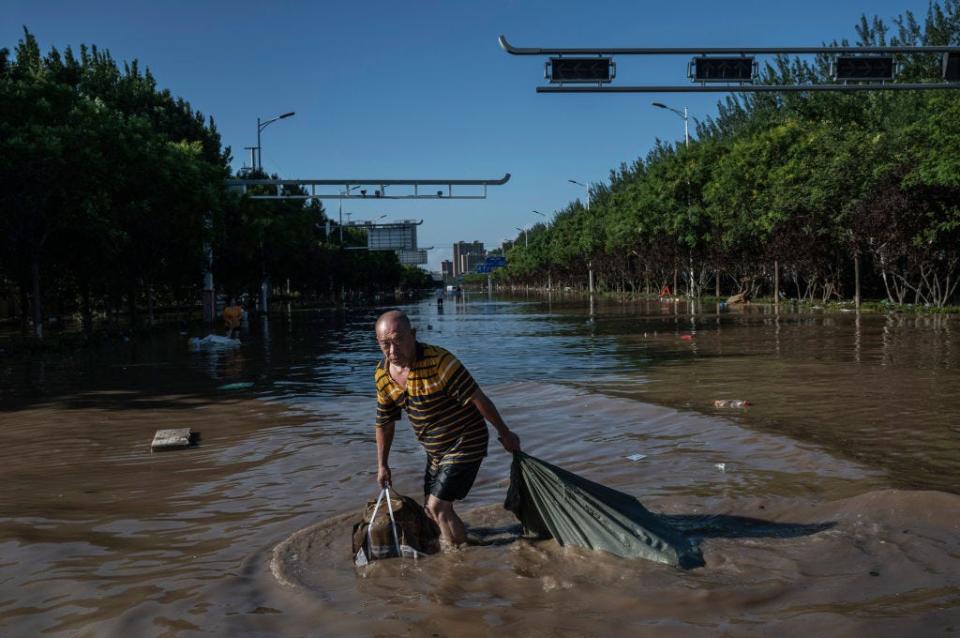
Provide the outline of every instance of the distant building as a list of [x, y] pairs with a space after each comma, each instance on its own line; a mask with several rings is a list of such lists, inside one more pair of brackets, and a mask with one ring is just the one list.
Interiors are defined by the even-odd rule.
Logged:
[[444, 282], [452, 281], [454, 277], [454, 269], [453, 262], [449, 260], [443, 260], [441, 263], [441, 268], [442, 278]]
[[461, 242], [453, 243], [453, 274], [455, 277], [467, 273], [474, 272], [476, 266], [484, 261], [486, 254], [483, 243], [479, 241], [469, 242]]
[[402, 220], [397, 222], [375, 223], [367, 222], [362, 225], [367, 229], [367, 250], [391, 250], [396, 253], [401, 264], [419, 266], [427, 263], [427, 249], [419, 248], [417, 244], [417, 226], [422, 225], [422, 220]]

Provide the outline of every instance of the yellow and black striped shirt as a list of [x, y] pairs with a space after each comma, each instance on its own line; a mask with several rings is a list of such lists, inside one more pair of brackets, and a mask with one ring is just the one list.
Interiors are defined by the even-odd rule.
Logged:
[[489, 436], [484, 418], [470, 401], [478, 387], [467, 369], [448, 351], [440, 347], [416, 342], [416, 360], [409, 370], [406, 389], [401, 387], [390, 377], [387, 359], [380, 360], [375, 372], [377, 395], [377, 427], [399, 420], [401, 408], [405, 410], [418, 441], [422, 444], [434, 465], [478, 462], [486, 455]]

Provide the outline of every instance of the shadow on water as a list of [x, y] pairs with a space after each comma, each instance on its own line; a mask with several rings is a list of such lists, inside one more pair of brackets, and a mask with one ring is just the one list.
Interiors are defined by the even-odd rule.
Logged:
[[[728, 539], [769, 538], [783, 539], [809, 536], [832, 529], [838, 524], [834, 521], [807, 524], [799, 523], [783, 523], [750, 517], [731, 515], [687, 514], [661, 514], [660, 519], [682, 532], [698, 549], [703, 540], [724, 538]], [[522, 526], [518, 524], [510, 525], [469, 527], [468, 543], [472, 545], [491, 546], [507, 545], [523, 538]], [[703, 563], [688, 566], [700, 567]]]
[[834, 528], [837, 524], [833, 521], [812, 524], [782, 523], [748, 517], [729, 515], [693, 515], [674, 514], [670, 515], [661, 515], [662, 519], [682, 532], [695, 543], [708, 538], [794, 538], [813, 535]]

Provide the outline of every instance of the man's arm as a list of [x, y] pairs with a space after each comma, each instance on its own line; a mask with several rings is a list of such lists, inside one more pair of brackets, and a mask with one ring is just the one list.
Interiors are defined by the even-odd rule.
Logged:
[[378, 460], [378, 469], [377, 480], [381, 488], [386, 487], [391, 484], [391, 472], [388, 463], [389, 454], [395, 430], [395, 421], [390, 421], [375, 428]]
[[478, 388], [470, 400], [487, 422], [489, 422], [497, 431], [501, 442], [505, 450], [512, 453], [519, 452], [521, 448], [519, 438], [507, 427], [494, 404], [485, 394], [482, 390]]

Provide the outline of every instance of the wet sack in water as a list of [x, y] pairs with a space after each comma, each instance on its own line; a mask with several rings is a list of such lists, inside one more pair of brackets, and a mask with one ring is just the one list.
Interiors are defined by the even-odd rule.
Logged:
[[417, 558], [422, 555], [434, 553], [439, 550], [439, 528], [427, 515], [423, 507], [413, 499], [385, 488], [380, 493], [376, 501], [370, 501], [365, 508], [360, 520], [353, 527], [353, 554], [356, 566], [364, 566], [374, 560], [397, 557]]
[[642, 558], [686, 569], [703, 566], [704, 562], [699, 549], [681, 532], [647, 509], [634, 497], [593, 482], [518, 451], [513, 458], [510, 484], [504, 507], [516, 514], [527, 537], [556, 539], [561, 545], [571, 545], [605, 551], [624, 558]]

